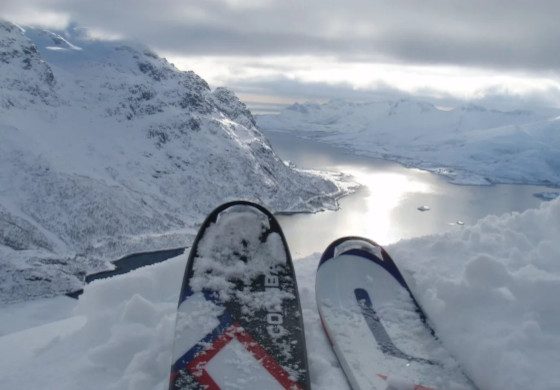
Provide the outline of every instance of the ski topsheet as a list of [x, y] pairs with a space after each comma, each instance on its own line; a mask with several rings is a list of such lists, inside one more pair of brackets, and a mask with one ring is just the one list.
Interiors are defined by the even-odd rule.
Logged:
[[356, 237], [347, 237], [335, 241], [326, 249], [319, 263], [316, 281], [316, 294], [318, 309], [327, 336], [353, 390], [395, 389], [420, 390], [436, 389], [440, 390], [475, 389], [469, 380], [464, 376], [455, 360], [447, 353], [427, 323], [426, 318], [392, 259], [380, 246], [371, 241]]
[[302, 315], [292, 261], [281, 228], [273, 216], [261, 206], [248, 202], [238, 201], [220, 206], [210, 214], [202, 226], [191, 249], [179, 298], [169, 389], [291, 389], [310, 389]]

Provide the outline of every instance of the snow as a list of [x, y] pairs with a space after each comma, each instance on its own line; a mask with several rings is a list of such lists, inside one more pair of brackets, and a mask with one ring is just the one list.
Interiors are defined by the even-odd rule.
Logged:
[[484, 185], [496, 183], [521, 184], [532, 184], [548, 186], [560, 186], [560, 121], [557, 109], [536, 108], [532, 111], [525, 110], [501, 111], [474, 105], [459, 106], [451, 110], [442, 110], [429, 103], [408, 99], [391, 101], [371, 101], [358, 103], [349, 101], [335, 100], [324, 104], [308, 103], [289, 106], [277, 115], [261, 115], [256, 117], [257, 122], [264, 131], [268, 130], [290, 132], [300, 137], [309, 138], [346, 148], [354, 153], [396, 161], [408, 167], [415, 167], [443, 175], [455, 184]]
[[[472, 225], [448, 233], [401, 241], [386, 248], [400, 268], [444, 344], [481, 390], [520, 389], [551, 390], [560, 388], [560, 372], [556, 369], [560, 356], [560, 313], [557, 302], [560, 291], [560, 198], [542, 204], [540, 208], [499, 216], [489, 216]], [[4, 388], [109, 389], [166, 389], [170, 369], [176, 309], [186, 254], [162, 263], [145, 267], [124, 275], [91, 283], [77, 302], [68, 298], [64, 309], [60, 298], [43, 300], [41, 304], [26, 302], [3, 306], [0, 310], [0, 370]], [[294, 261], [303, 311], [312, 385], [314, 389], [334, 390], [349, 389], [320, 324], [315, 301], [315, 273], [320, 253]], [[38, 306], [49, 307], [57, 308], [51, 312], [38, 310]]]
[[[190, 281], [190, 288], [195, 293], [201, 293], [207, 288], [220, 292], [218, 299], [222, 302], [230, 301], [234, 295], [237, 302], [241, 303], [242, 314], [249, 316], [257, 310], [264, 309], [268, 312], [279, 312], [284, 299], [293, 297], [293, 292], [276, 288], [270, 288], [257, 293], [246, 294], [245, 289], [249, 290], [252, 281], [258, 275], [269, 275], [272, 271], [279, 272], [286, 264], [285, 246], [280, 235], [274, 232], [268, 233], [265, 240], [261, 241], [262, 236], [270, 229], [268, 217], [259, 211], [251, 209], [249, 213], [246, 207], [239, 207], [233, 206], [220, 213], [218, 221], [207, 228], [204, 235], [200, 240], [198, 246], [197, 258], [193, 267], [193, 275]], [[241, 280], [246, 287], [241, 291], [237, 290], [232, 280]], [[240, 232], [239, 226], [244, 227]], [[239, 259], [232, 262], [235, 257]], [[184, 302], [189, 304], [188, 299]]]
[[0, 22], [0, 259], [0, 301], [6, 302], [50, 296], [80, 288], [84, 275], [112, 268], [108, 262], [133, 253], [186, 246], [185, 237], [195, 234], [197, 222], [217, 205], [229, 200], [246, 199], [265, 204], [274, 211], [307, 212], [337, 208], [337, 200], [347, 192], [331, 174], [298, 170], [284, 163], [275, 153], [256, 125], [253, 116], [233, 92], [221, 87], [211, 90], [207, 83], [193, 72], [182, 72], [140, 44], [117, 41], [89, 40], [76, 27], [57, 33]]

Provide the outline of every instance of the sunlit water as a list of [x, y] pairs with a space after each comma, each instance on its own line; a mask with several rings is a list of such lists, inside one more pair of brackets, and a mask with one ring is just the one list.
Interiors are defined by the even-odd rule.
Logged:
[[[459, 186], [448, 183], [444, 178], [421, 170], [405, 168], [397, 163], [355, 155], [338, 148], [276, 132], [265, 132], [280, 157], [293, 162], [300, 167], [344, 172], [353, 176], [355, 181], [363, 186], [358, 192], [340, 200], [341, 210], [334, 212], [282, 216], [278, 218], [282, 226], [294, 258], [302, 257], [317, 252], [322, 252], [330, 242], [341, 236], [354, 235], [366, 236], [383, 245], [393, 243], [399, 240], [463, 228], [490, 214], [500, 215], [512, 211], [522, 211], [540, 206], [541, 201], [533, 194], [551, 190], [545, 187], [517, 185], [475, 186]], [[418, 211], [421, 206], [429, 206], [429, 211]]]

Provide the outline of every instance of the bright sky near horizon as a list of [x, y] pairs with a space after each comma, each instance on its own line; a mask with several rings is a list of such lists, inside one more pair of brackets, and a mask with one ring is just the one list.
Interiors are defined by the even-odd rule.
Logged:
[[12, 22], [63, 29], [73, 22], [98, 37], [130, 39], [144, 43], [183, 70], [193, 70], [215, 87], [224, 85], [231, 88], [258, 111], [295, 101], [324, 100], [335, 98], [359, 99], [413, 95], [454, 104], [461, 99], [502, 108], [537, 105], [560, 106], [560, 45], [560, 23], [556, 22], [560, 11], [560, 2], [552, 0], [402, 0], [398, 1], [356, 0], [347, 2], [330, 0], [134, 0], [99, 0], [92, 2], [73, 0], [0, 0], [0, 17]]

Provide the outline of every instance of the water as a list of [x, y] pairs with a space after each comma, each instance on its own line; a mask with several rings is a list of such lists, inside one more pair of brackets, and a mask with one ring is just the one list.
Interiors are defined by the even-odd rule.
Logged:
[[[382, 245], [393, 243], [399, 240], [463, 228], [490, 214], [499, 215], [514, 211], [522, 212], [527, 209], [538, 207], [542, 201], [533, 194], [551, 190], [546, 187], [522, 185], [464, 186], [450, 184], [444, 178], [425, 171], [407, 168], [392, 162], [355, 155], [335, 147], [277, 132], [265, 132], [278, 155], [285, 160], [289, 160], [302, 168], [339, 171], [352, 175], [363, 187], [353, 195], [340, 199], [341, 210], [334, 212], [329, 211], [313, 214], [304, 214], [278, 217], [288, 241], [293, 258], [298, 258], [323, 251], [330, 242], [341, 236], [354, 235], [367, 236]], [[428, 206], [430, 211], [418, 211], [421, 206]]]

